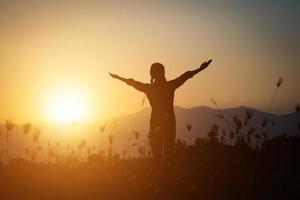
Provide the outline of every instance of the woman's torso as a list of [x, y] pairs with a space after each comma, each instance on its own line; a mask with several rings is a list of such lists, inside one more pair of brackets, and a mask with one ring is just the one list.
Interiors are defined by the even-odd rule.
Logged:
[[165, 129], [169, 129], [175, 126], [175, 117], [173, 104], [174, 100], [174, 90], [169, 83], [170, 82], [164, 81], [166, 82], [158, 83], [154, 83], [154, 84], [150, 86], [150, 88], [146, 94], [150, 103], [152, 109], [151, 113], [150, 126], [150, 131], [153, 129], [161, 128]]

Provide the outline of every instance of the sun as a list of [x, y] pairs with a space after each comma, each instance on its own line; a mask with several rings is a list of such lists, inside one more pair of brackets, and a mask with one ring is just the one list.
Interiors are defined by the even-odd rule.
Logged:
[[54, 93], [50, 99], [49, 106], [48, 106], [50, 118], [52, 122], [67, 123], [72, 123], [74, 120], [79, 121], [83, 121], [86, 119], [87, 111], [87, 105], [85, 100], [84, 99], [84, 95], [79, 92], [75, 90], [69, 89], [63, 89], [65, 90], [58, 91]]

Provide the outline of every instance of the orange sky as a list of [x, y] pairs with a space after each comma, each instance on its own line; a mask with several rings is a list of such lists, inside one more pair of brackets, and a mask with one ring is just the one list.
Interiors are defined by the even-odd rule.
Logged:
[[106, 73], [113, 72], [126, 77], [131, 77], [144, 82], [149, 82], [149, 67], [154, 61], [165, 64], [167, 80], [174, 78], [187, 70], [193, 69], [209, 58], [213, 59], [211, 66], [188, 82], [176, 92], [175, 104], [184, 107], [203, 105], [211, 106], [210, 97], [214, 97], [221, 107], [231, 107], [243, 105], [265, 109], [269, 101], [278, 77], [283, 76], [285, 81], [275, 102], [274, 112], [284, 113], [293, 111], [294, 105], [300, 102], [299, 87], [300, 83], [299, 78], [299, 39], [294, 40], [300, 33], [299, 12], [299, 4], [294, 5], [290, 2], [285, 8], [276, 1], [271, 6], [263, 3], [253, 4], [239, 4], [234, 0], [229, 3], [222, 1], [218, 3], [188, 1], [184, 3], [168, 1], [151, 1], [151, 3], [140, 3], [136, 1], [122, 1], [111, 3], [103, 1], [76, 1], [76, 3], [65, 0], [56, 2], [52, 1], [10, 1], [0, 4], [0, 79], [1, 90], [0, 97], [0, 120], [11, 119], [18, 121], [45, 121], [49, 119], [49, 101], [57, 96], [61, 91], [70, 90], [75, 91], [83, 100], [87, 111], [85, 120], [99, 120], [137, 111], [143, 95], [125, 85], [110, 78]]

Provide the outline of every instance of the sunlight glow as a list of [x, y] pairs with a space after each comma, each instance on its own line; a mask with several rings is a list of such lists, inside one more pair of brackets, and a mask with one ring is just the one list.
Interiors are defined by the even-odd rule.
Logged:
[[53, 96], [52, 100], [50, 101], [49, 110], [51, 121], [61, 123], [71, 123], [74, 121], [81, 121], [86, 119], [87, 111], [87, 107], [82, 94], [80, 94], [76, 91], [72, 90], [63, 90], [65, 91], [61, 91]]

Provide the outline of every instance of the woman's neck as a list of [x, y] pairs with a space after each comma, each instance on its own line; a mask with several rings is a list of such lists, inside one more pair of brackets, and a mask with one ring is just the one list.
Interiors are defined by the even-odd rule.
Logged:
[[166, 82], [166, 78], [164, 76], [163, 78], [157, 79], [156, 78], [154, 83], [159, 83]]

